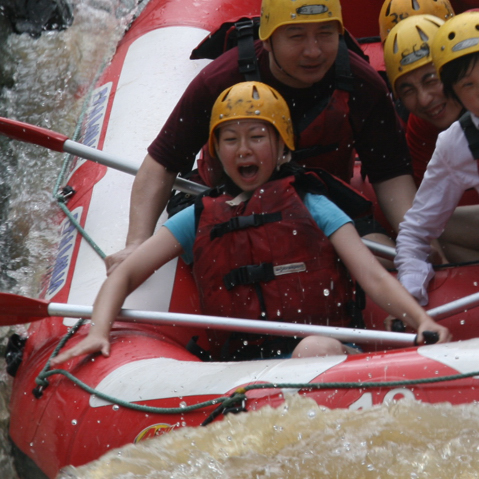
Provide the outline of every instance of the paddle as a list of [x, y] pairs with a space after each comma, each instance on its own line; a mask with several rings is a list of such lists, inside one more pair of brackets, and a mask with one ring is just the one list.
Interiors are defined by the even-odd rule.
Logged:
[[[204, 327], [213, 329], [285, 336], [295, 336], [302, 337], [315, 334], [329, 336], [344, 342], [365, 343], [377, 343], [387, 346], [412, 346], [415, 342], [417, 335], [373, 330], [360, 330], [345, 328], [254, 320], [176, 313], [143, 311], [122, 309], [116, 320], [121, 321], [160, 325]], [[23, 324], [37, 321], [49, 316], [91, 318], [93, 306], [83, 306], [60, 303], [50, 303], [44, 300], [34, 299], [7, 293], [0, 293], [0, 325], [4, 326], [16, 324]]]
[[[116, 320], [127, 322], [134, 322], [150, 324], [160, 324], [178, 326], [193, 326], [232, 331], [238, 331], [262, 334], [269, 334], [285, 336], [297, 336], [301, 337], [314, 334], [329, 336], [345, 342], [367, 343], [378, 342], [384, 345], [400, 345], [405, 346], [415, 344], [416, 335], [375, 330], [360, 330], [326, 326], [306, 325], [268, 321], [219, 317], [178, 313], [143, 311], [122, 309]], [[51, 316], [86, 318], [91, 318], [93, 306], [82, 306], [63, 303], [49, 303], [48, 301], [0, 292], [0, 326], [30, 323]], [[427, 311], [429, 315], [437, 320], [447, 317], [479, 305], [479, 292]], [[431, 337], [430, 342], [435, 342]]]
[[[0, 118], [0, 133], [10, 138], [25, 142], [35, 144], [59, 152], [66, 152], [82, 158], [87, 159], [132, 175], [136, 175], [138, 169], [137, 165], [129, 161], [71, 140], [65, 135], [43, 128], [26, 123], [1, 117]], [[197, 183], [177, 177], [174, 184], [174, 188], [180, 191], [196, 195], [201, 193], [206, 190], [206, 187]]]
[[[38, 145], [56, 151], [69, 153], [79, 157], [93, 161], [129, 174], [136, 175], [138, 166], [129, 161], [118, 157], [73, 141], [66, 136], [60, 133], [26, 123], [1, 117], [0, 118], [0, 133], [8, 137], [13, 139]], [[200, 194], [205, 191], [206, 187], [197, 183], [177, 177], [174, 184], [174, 188], [180, 191], [194, 195]], [[370, 250], [375, 254], [380, 257], [388, 259], [393, 259], [396, 253], [394, 248], [371, 241], [363, 238], [363, 241]]]

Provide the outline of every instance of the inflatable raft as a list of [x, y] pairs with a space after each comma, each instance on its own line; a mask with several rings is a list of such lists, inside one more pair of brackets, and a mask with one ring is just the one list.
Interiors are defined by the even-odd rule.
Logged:
[[[70, 334], [69, 345], [78, 341], [87, 333], [87, 326], [75, 327], [77, 319], [65, 313], [51, 313], [31, 324], [12, 388], [10, 435], [19, 458], [19, 474], [24, 478], [52, 478], [66, 465], [82, 466], [112, 449], [187, 426], [198, 426], [232, 413], [282, 404], [285, 394], [299, 393], [313, 398], [318, 404], [333, 408], [360, 409], [402, 398], [433, 403], [447, 401], [455, 405], [479, 400], [479, 382], [476, 377], [478, 340], [390, 350], [380, 341], [369, 346], [370, 352], [356, 356], [256, 361], [227, 363], [203, 362], [185, 348], [192, 337], [205, 338], [205, 327], [145, 324], [133, 321], [114, 324], [110, 359], [96, 356], [76, 359], [65, 364], [65, 373], [50, 374], [44, 367], [61, 339]], [[112, 62], [93, 91], [83, 125], [83, 144], [140, 164], [147, 148], [189, 82], [205, 64], [206, 60], [188, 61], [192, 49], [222, 24], [246, 16], [259, 16], [259, 0], [185, 2], [177, 0], [151, 0], [119, 45]], [[102, 256], [122, 249], [126, 236], [132, 175], [75, 156], [64, 173], [62, 209], [69, 215], [60, 220], [57, 258], [45, 279], [41, 296], [46, 303], [91, 305], [106, 275]], [[176, 259], [165, 266], [129, 297], [124, 307], [132, 309], [198, 314], [198, 299], [189, 268]], [[476, 265], [440, 270], [431, 288], [431, 307], [478, 292]], [[473, 311], [457, 314], [445, 320], [458, 340], [479, 336], [479, 324]], [[364, 315], [367, 325], [381, 330], [386, 314], [367, 303]]]

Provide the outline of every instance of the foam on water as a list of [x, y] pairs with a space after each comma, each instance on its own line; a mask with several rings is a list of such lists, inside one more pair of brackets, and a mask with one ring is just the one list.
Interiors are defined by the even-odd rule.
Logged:
[[203, 428], [184, 428], [139, 444], [112, 451], [93, 463], [78, 468], [68, 467], [58, 477], [62, 479], [125, 479], [129, 478], [160, 479], [266, 478], [271, 479], [328, 478], [360, 479], [387, 478], [420, 478], [424, 479], [453, 478], [477, 478], [479, 474], [479, 410], [476, 405], [452, 406], [448, 404], [432, 405], [406, 400], [396, 403], [359, 411], [333, 410], [318, 407], [314, 401], [294, 396], [289, 398], [284, 407], [274, 409], [267, 407], [259, 411], [227, 416], [224, 420]]

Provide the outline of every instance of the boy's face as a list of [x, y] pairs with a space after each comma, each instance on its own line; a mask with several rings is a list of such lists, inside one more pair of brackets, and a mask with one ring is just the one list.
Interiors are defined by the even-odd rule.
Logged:
[[469, 69], [465, 76], [453, 85], [453, 90], [465, 108], [475, 115], [479, 117], [479, 60], [475, 62], [473, 67]]
[[283, 143], [273, 126], [267, 122], [255, 120], [232, 120], [222, 124], [218, 127], [219, 131], [218, 138], [216, 142], [216, 151], [226, 173], [236, 185], [244, 191], [251, 192], [269, 180], [277, 165], [283, 152]]
[[459, 117], [462, 107], [455, 101], [446, 97], [443, 90], [443, 86], [432, 63], [430, 63], [406, 74], [398, 78], [395, 85], [396, 92], [406, 109], [418, 117], [431, 123], [441, 131], [446, 129]]
[[290, 25], [284, 25], [277, 28], [269, 39], [264, 42], [264, 47], [270, 54], [270, 67], [275, 78], [285, 84], [294, 88], [306, 88], [321, 80], [334, 63], [338, 54], [340, 25], [335, 21], [328, 21], [319, 23], [301, 23]]

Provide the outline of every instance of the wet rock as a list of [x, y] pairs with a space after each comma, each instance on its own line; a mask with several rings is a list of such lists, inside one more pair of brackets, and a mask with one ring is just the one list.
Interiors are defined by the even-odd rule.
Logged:
[[34, 37], [38, 37], [42, 31], [49, 30], [61, 30], [67, 28], [73, 22], [73, 10], [68, 0], [0, 0], [0, 15], [7, 19], [13, 30], [17, 33], [27, 33]]

